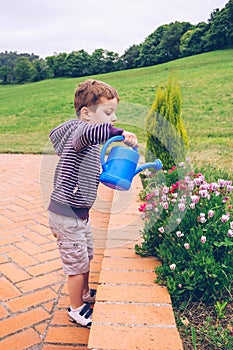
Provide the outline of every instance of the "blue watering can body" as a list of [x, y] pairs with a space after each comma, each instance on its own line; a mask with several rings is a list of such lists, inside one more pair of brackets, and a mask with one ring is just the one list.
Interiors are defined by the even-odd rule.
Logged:
[[105, 162], [105, 156], [107, 148], [112, 142], [120, 141], [124, 141], [124, 136], [116, 136], [109, 139], [103, 146], [100, 156], [101, 165], [103, 170], [100, 176], [100, 182], [107, 186], [117, 190], [124, 191], [129, 190], [134, 176], [144, 169], [153, 167], [157, 170], [162, 169], [162, 162], [158, 159], [153, 163], [147, 163], [140, 166], [137, 166], [139, 158], [139, 155], [137, 147], [133, 148], [129, 148], [120, 146], [116, 146], [111, 149], [108, 158]]

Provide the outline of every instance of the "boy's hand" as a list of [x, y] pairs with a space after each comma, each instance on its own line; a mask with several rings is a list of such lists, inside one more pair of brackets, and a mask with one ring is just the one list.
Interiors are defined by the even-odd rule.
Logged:
[[137, 137], [135, 134], [130, 132], [125, 131], [121, 134], [123, 135], [125, 139], [124, 142], [127, 146], [134, 147], [139, 147]]

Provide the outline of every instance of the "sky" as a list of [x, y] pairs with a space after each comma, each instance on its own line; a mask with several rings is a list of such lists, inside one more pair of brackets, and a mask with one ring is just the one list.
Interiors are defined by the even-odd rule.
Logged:
[[212, 11], [217, 8], [222, 9], [229, 0], [114, 0], [59, 0], [7, 0], [1, 2], [0, 19], [0, 52], [11, 51], [21, 53], [33, 53], [43, 57], [63, 52], [69, 53], [83, 49], [90, 54], [96, 49], [100, 48], [117, 53], [121, 55], [132, 45], [141, 43], [161, 25], [177, 21], [185, 21], [195, 24], [203, 21], [207, 22]]

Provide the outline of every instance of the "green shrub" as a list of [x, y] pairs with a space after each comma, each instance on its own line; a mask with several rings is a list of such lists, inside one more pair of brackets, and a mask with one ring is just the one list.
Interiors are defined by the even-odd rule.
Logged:
[[160, 158], [163, 164], [163, 169], [168, 169], [175, 165], [183, 159], [185, 159], [186, 150], [188, 146], [188, 138], [181, 116], [181, 107], [182, 101], [180, 88], [177, 82], [174, 78], [170, 77], [166, 86], [160, 86], [157, 90], [155, 98], [146, 120], [147, 141], [146, 142], [146, 161], [152, 161], [156, 158]]
[[173, 304], [177, 305], [184, 300], [201, 300], [205, 302], [212, 302], [218, 300], [224, 294], [230, 295], [233, 284], [233, 222], [232, 197], [232, 182], [225, 178], [216, 179], [213, 172], [209, 172], [211, 180], [207, 180], [203, 173], [193, 171], [188, 163], [182, 163], [168, 171], [160, 171], [145, 181], [146, 187], [142, 193], [145, 201], [139, 208], [144, 218], [143, 241], [140, 245], [136, 245], [136, 252], [141, 255], [152, 255], [157, 257], [162, 261], [162, 265], [156, 268], [157, 282], [166, 285], [173, 300]]

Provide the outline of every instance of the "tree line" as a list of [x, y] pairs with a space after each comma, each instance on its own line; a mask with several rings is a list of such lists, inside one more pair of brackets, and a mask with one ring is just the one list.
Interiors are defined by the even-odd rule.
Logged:
[[34, 54], [11, 52], [0, 53], [0, 84], [20, 84], [30, 82], [34, 82], [50, 78], [65, 77], [79, 77], [135, 68], [150, 66], [189, 56], [212, 51], [224, 49], [233, 48], [233, 0], [229, 0], [223, 9], [214, 9], [207, 22], [202, 22], [196, 25], [186, 22], [174, 22], [160, 26], [152, 33], [140, 44], [129, 47], [121, 56], [116, 52], [105, 50], [101, 48], [97, 49], [91, 54], [88, 53], [83, 49], [69, 53], [60, 53], [49, 56], [44, 59]]

